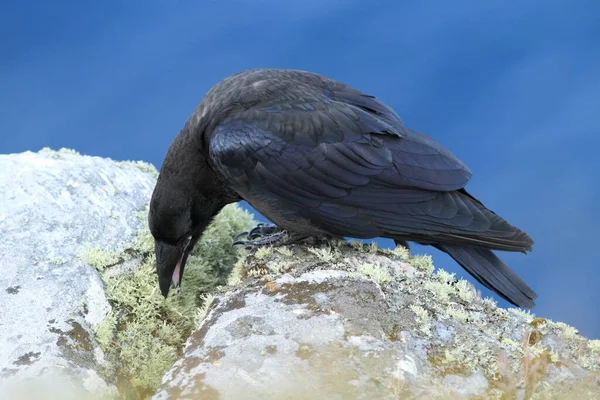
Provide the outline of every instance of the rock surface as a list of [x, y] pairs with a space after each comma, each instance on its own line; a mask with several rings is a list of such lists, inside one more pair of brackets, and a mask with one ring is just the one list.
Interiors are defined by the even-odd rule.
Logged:
[[[0, 398], [25, 399], [145, 398], [155, 393], [154, 399], [196, 398], [209, 399], [428, 399], [437, 398], [460, 399], [600, 399], [600, 340], [586, 340], [574, 328], [517, 310], [497, 308], [493, 300], [480, 298], [471, 285], [440, 269], [435, 274], [429, 257], [411, 257], [405, 249], [383, 250], [355, 242], [268, 248], [253, 252], [237, 264], [227, 286], [217, 290], [205, 317], [203, 300], [215, 283], [220, 284], [240, 254], [231, 247], [231, 236], [250, 225], [252, 218], [237, 208], [227, 208], [215, 220], [190, 259], [182, 289], [164, 301], [155, 284], [152, 239], [147, 230], [146, 209], [157, 175], [149, 165], [82, 156], [70, 151], [0, 155], [0, 299], [4, 308], [0, 320]], [[196, 325], [181, 356], [181, 345]]]
[[600, 341], [590, 341], [579, 336], [574, 328], [544, 319], [519, 310], [498, 308], [493, 300], [480, 298], [471, 285], [442, 270], [435, 273], [428, 257], [410, 257], [403, 247], [392, 252], [358, 244], [337, 243], [318, 247], [297, 246], [260, 250], [249, 256], [230, 285], [216, 296], [204, 321], [188, 340], [183, 356], [164, 377], [162, 386], [153, 399], [317, 399], [428, 399], [437, 398], [456, 399], [477, 398], [600, 399]]
[[90, 246], [114, 250], [131, 240], [143, 224], [138, 212], [144, 211], [155, 183], [155, 176], [145, 171], [142, 164], [120, 163], [96, 157], [81, 156], [74, 152], [42, 150], [38, 153], [29, 152], [0, 156], [0, 295], [0, 303], [3, 307], [0, 321], [0, 398], [33, 398], [30, 390], [37, 390], [36, 398], [83, 398], [91, 395], [95, 398], [116, 393], [114, 386], [100, 377], [99, 370], [104, 361], [104, 355], [94, 338], [94, 329], [105, 317], [110, 308], [105, 296], [103, 284], [96, 270], [84, 262], [80, 256]]

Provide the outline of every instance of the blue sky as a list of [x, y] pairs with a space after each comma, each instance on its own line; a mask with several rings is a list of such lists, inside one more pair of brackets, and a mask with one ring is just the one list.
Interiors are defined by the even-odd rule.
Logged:
[[[132, 1], [93, 2], [41, 1], [3, 2], [0, 9], [0, 153], [9, 153], [40, 149], [45, 146], [74, 148], [83, 153], [117, 159], [142, 159], [160, 166], [167, 147], [211, 85], [230, 74], [246, 68], [271, 67], [304, 69], [326, 74], [381, 98], [396, 109], [410, 127], [428, 134], [452, 149], [475, 173], [467, 188], [489, 207], [529, 233], [537, 243], [532, 254], [500, 254], [540, 294], [535, 314], [575, 325], [584, 335], [600, 338], [600, 289], [600, 270], [596, 254], [600, 223], [598, 178], [600, 174], [598, 118], [600, 114], [600, 3], [589, 1], [484, 1], [328, 1], [306, 0]], [[446, 256], [427, 247], [414, 248], [433, 254], [436, 265], [463, 276], [467, 275]]]

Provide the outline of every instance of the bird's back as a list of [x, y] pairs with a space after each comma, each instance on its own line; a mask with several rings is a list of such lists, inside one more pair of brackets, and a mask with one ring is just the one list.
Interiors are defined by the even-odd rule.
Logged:
[[203, 120], [213, 126], [232, 116], [237, 112], [253, 108], [258, 109], [268, 109], [272, 111], [305, 105], [318, 103], [329, 104], [336, 101], [353, 103], [376, 112], [389, 123], [401, 125], [402, 121], [399, 115], [390, 107], [370, 96], [341, 82], [316, 73], [306, 71], [287, 69], [249, 69], [230, 75], [213, 86], [204, 97], [191, 119], [198, 123]]

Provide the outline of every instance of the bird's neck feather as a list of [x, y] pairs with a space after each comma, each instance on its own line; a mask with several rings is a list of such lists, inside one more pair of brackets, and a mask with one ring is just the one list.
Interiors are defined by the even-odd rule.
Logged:
[[204, 146], [201, 138], [202, 134], [191, 129], [188, 123], [175, 139], [168, 150], [160, 173], [169, 186], [175, 187], [193, 202], [199, 200], [203, 208], [212, 209], [215, 214], [219, 212], [221, 208], [230, 203], [239, 201], [239, 196], [224, 185], [210, 164], [208, 153]]

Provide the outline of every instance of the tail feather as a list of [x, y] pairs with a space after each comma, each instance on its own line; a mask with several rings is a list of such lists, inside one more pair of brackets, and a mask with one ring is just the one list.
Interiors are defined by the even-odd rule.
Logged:
[[514, 305], [525, 308], [532, 308], [535, 304], [534, 299], [538, 296], [520, 277], [499, 259], [491, 250], [481, 247], [472, 247], [444, 244], [434, 244], [436, 248], [447, 253], [460, 265], [476, 279], [485, 286], [499, 295]]

